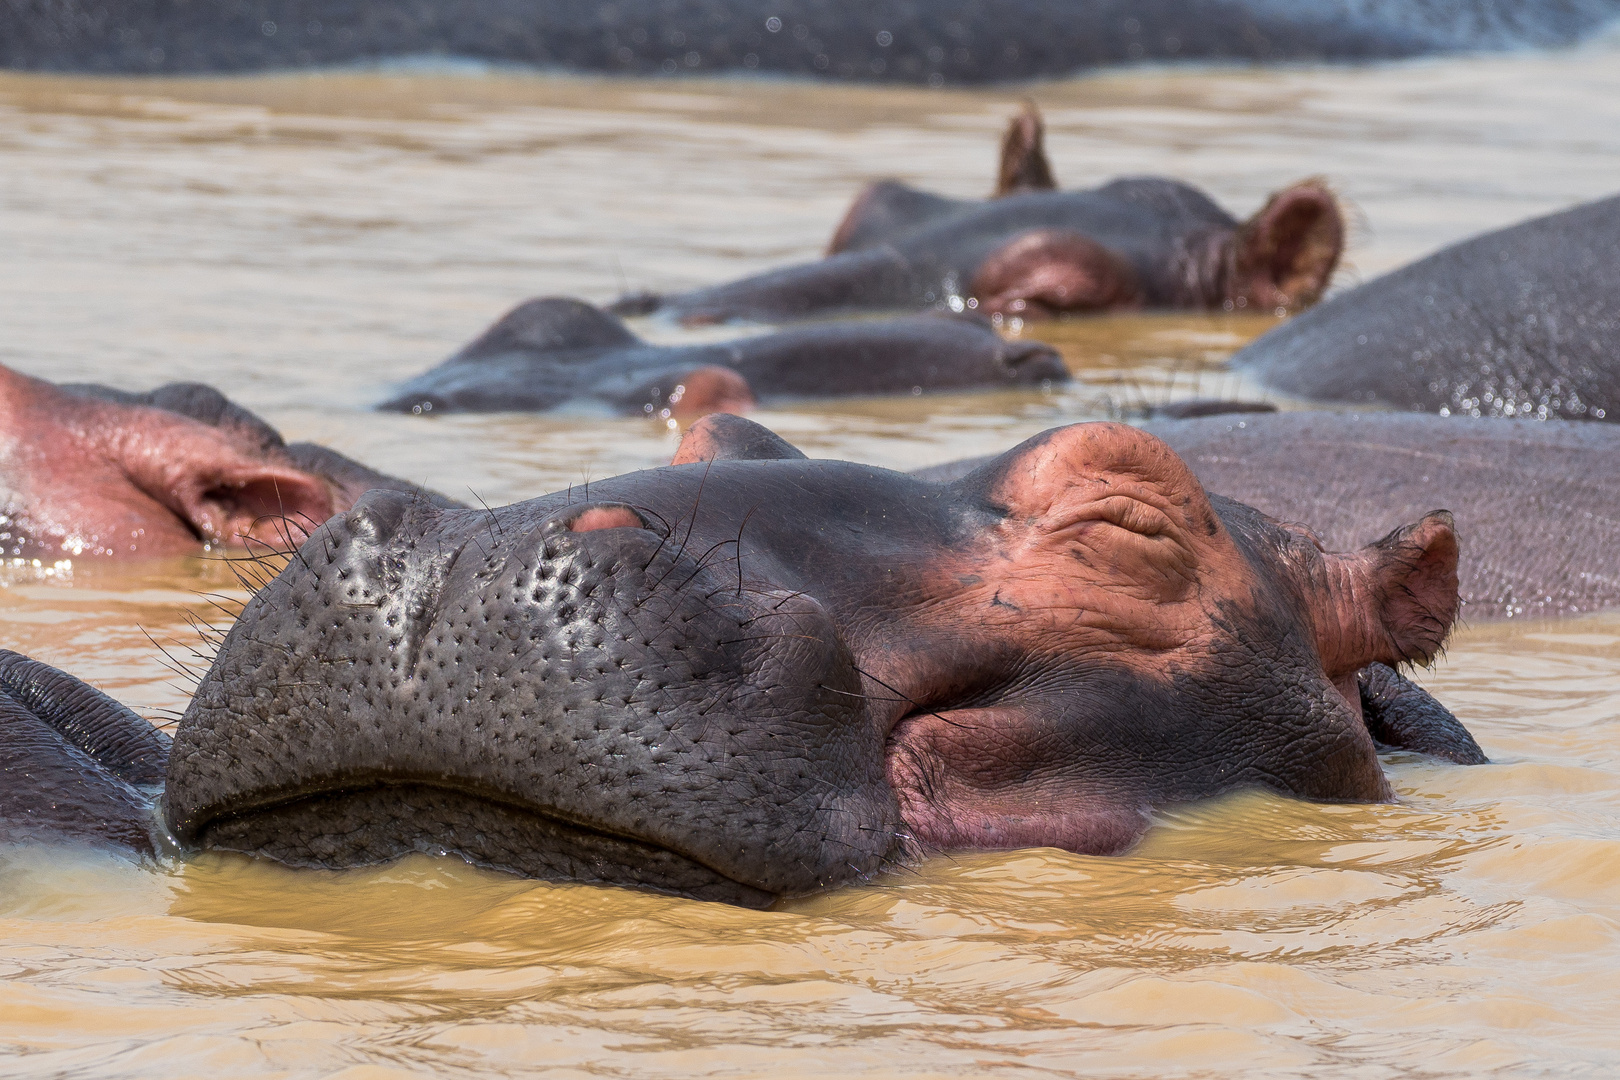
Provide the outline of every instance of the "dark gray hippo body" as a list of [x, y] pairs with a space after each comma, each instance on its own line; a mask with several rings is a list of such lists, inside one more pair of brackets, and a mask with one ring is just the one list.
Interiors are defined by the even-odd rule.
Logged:
[[888, 180], [869, 185], [856, 199], [835, 233], [825, 258], [679, 294], [626, 296], [614, 309], [622, 313], [661, 313], [689, 324], [735, 321], [779, 322], [864, 311], [948, 308], [1028, 320], [1061, 314], [1137, 308], [1293, 310], [1311, 304], [1326, 286], [1342, 250], [1343, 223], [1335, 201], [1323, 185], [1310, 180], [1279, 192], [1248, 222], [1239, 222], [1195, 187], [1160, 177], [1123, 178], [1090, 190], [1058, 191], [1044, 150], [1042, 120], [1032, 104], [1013, 119], [1003, 140], [996, 189], [988, 200], [952, 199]]
[[[1176, 449], [1208, 489], [1225, 492], [1281, 520], [1307, 522], [1330, 550], [1348, 549], [1410, 518], [1416, 508], [1443, 506], [1453, 512], [1460, 543], [1459, 582], [1465, 620], [1568, 616], [1620, 607], [1620, 457], [1620, 432], [1606, 425], [1550, 421], [1535, 424], [1417, 414], [1294, 412], [1149, 422], [1142, 425]], [[969, 459], [920, 471], [923, 476], [946, 480], [978, 466], [984, 459]]]
[[1393, 408], [1476, 416], [1620, 420], [1620, 198], [1616, 196], [1473, 238], [1342, 294], [1252, 342], [1233, 357], [1232, 364], [1279, 391], [1315, 401], [1385, 405]]
[[580, 301], [549, 298], [524, 302], [446, 362], [405, 383], [380, 409], [412, 412], [546, 410], [568, 406], [607, 408], [618, 412], [694, 416], [713, 411], [731, 411], [765, 398], [903, 393], [922, 390], [1033, 386], [1067, 381], [1070, 376], [1058, 352], [1039, 342], [1002, 340], [985, 320], [934, 316], [805, 328], [714, 344], [671, 346], [648, 344], [613, 317]]
[[1000, 0], [992, 6], [965, 0], [831, 0], [545, 0], [412, 0], [406, 3], [262, 0], [226, 4], [181, 0], [5, 0], [0, 5], [0, 63], [13, 68], [103, 72], [209, 72], [302, 67], [423, 54], [617, 73], [658, 74], [762, 71], [847, 80], [970, 83], [1064, 75], [1094, 65], [1142, 60], [1225, 59], [1260, 61], [1402, 57], [1437, 52], [1569, 43], [1617, 16], [1613, 0], [1064, 0]]
[[[1455, 542], [1445, 515], [1430, 515], [1353, 554], [1326, 555], [1302, 532], [1204, 491], [1164, 443], [1124, 425], [1087, 424], [1046, 432], [949, 485], [846, 462], [811, 461], [766, 430], [733, 416], [712, 416], [692, 428], [673, 464], [493, 511], [444, 510], [408, 493], [375, 492], [315, 533], [233, 626], [180, 724], [168, 759], [162, 817], [181, 846], [244, 851], [307, 866], [351, 866], [429, 850], [548, 879], [628, 884], [746, 905], [862, 879], [920, 851], [1050, 845], [1097, 854], [1123, 850], [1143, 832], [1150, 807], [1256, 785], [1311, 799], [1389, 799], [1371, 732], [1466, 762], [1484, 759], [1462, 727], [1427, 696], [1378, 666], [1433, 657], [1455, 615]], [[73, 762], [106, 740], [44, 721]], [[28, 803], [34, 772], [0, 774], [13, 806]], [[109, 839], [105, 821], [79, 821], [77, 834]]]

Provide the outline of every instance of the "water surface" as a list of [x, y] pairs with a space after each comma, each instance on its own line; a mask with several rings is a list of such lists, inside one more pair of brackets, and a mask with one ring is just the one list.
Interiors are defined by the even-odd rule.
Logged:
[[[1253, 794], [1166, 813], [1131, 856], [1101, 860], [1045, 850], [939, 859], [867, 886], [753, 912], [610, 889], [522, 882], [439, 858], [341, 874], [294, 872], [225, 855], [143, 867], [89, 851], [0, 850], [0, 1048], [7, 1076], [1004, 1076], [1254, 1077], [1607, 1076], [1620, 1067], [1620, 619], [1466, 628], [1425, 682], [1473, 728], [1494, 764], [1467, 770], [1394, 754], [1386, 760], [1401, 800], [1392, 806], [1318, 806]], [[524, 296], [563, 293], [601, 302], [628, 288], [680, 289], [815, 255], [860, 182], [893, 174], [960, 196], [989, 189], [996, 136], [1015, 95], [745, 82], [636, 82], [397, 71], [163, 82], [0, 76], [0, 362], [41, 376], [143, 389], [174, 378], [210, 381], [298, 438], [313, 438], [452, 495], [501, 502], [667, 460], [678, 435], [659, 423], [580, 416], [406, 418], [365, 413], [393, 381], [432, 365]], [[1613, 192], [1620, 160], [1620, 51], [1611, 43], [1571, 53], [1438, 61], [1367, 69], [1136, 71], [1036, 86], [1058, 175], [1072, 186], [1129, 173], [1167, 172], [1201, 185], [1240, 216], [1288, 181], [1326, 175], [1353, 213], [1346, 285], [1478, 231]], [[1224, 356], [1270, 323], [1254, 316], [1134, 316], [1032, 328], [1061, 347], [1081, 383], [1051, 394], [939, 395], [781, 407], [758, 417], [809, 451], [908, 467], [1002, 448], [1042, 428], [1180, 396], [1252, 393], [1221, 369]], [[218, 562], [178, 560], [122, 569], [85, 564], [0, 569], [0, 643], [67, 667], [159, 720], [184, 708], [200, 620], [222, 625], [247, 592]], [[643, 323], [648, 336], [678, 340], [682, 330]]]

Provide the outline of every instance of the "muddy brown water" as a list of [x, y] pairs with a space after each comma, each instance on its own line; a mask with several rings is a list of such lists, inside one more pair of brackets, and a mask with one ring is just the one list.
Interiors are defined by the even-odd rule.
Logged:
[[[521, 882], [442, 857], [341, 874], [295, 872], [230, 856], [142, 867], [84, 850], [0, 849], [0, 1074], [31, 1077], [958, 1076], [1609, 1076], [1620, 1061], [1620, 617], [1466, 628], [1424, 681], [1474, 729], [1495, 764], [1466, 771], [1396, 754], [1385, 761], [1401, 798], [1391, 806], [1318, 806], [1253, 794], [1168, 812], [1131, 856], [1099, 860], [1044, 850], [940, 858], [884, 880], [756, 913], [612, 889]], [[177, 378], [211, 381], [283, 428], [459, 496], [509, 501], [668, 459], [677, 435], [658, 423], [587, 416], [415, 418], [366, 414], [390, 382], [433, 364], [520, 298], [554, 292], [603, 302], [625, 288], [684, 288], [815, 254], [860, 181], [892, 174], [965, 196], [988, 188], [996, 132], [1018, 95], [817, 87], [772, 82], [617, 83], [437, 68], [229, 80], [153, 82], [0, 76], [0, 362], [46, 377], [142, 388]], [[1343, 69], [1140, 71], [1037, 86], [1059, 177], [1075, 185], [1133, 172], [1168, 172], [1200, 184], [1240, 215], [1288, 180], [1326, 175], [1351, 208], [1354, 227], [1345, 284], [1469, 234], [1614, 191], [1620, 169], [1620, 45], [1609, 41], [1577, 52]], [[759, 415], [808, 451], [906, 467], [998, 449], [1047, 426], [1175, 397], [1252, 392], [1221, 370], [1225, 355], [1269, 324], [1253, 316], [1127, 317], [1032, 329], [1061, 346], [1082, 382], [1062, 391], [803, 404]], [[84, 563], [0, 568], [0, 642], [69, 668], [158, 719], [184, 707], [187, 691], [153, 641], [185, 661], [209, 593], [244, 595], [217, 562], [180, 560], [119, 569]], [[671, 341], [683, 332], [647, 323], [642, 332]]]

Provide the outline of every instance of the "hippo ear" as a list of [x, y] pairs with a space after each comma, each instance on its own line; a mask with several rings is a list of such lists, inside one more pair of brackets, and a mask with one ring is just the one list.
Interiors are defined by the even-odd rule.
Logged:
[[1142, 296], [1134, 269], [1125, 258], [1080, 234], [1058, 230], [1035, 230], [1021, 234], [990, 254], [979, 267], [969, 291], [978, 299], [981, 311], [1017, 316], [1027, 319], [1048, 317], [1063, 312], [1085, 312], [1140, 305]]
[[250, 454], [240, 449], [220, 433], [190, 421], [180, 421], [150, 445], [133, 449], [120, 462], [127, 476], [139, 489], [183, 519], [202, 540], [233, 545], [261, 544], [279, 548], [300, 541], [340, 509], [331, 484], [323, 478], [296, 468], [284, 454]]
[[718, 413], [703, 417], [686, 432], [671, 464], [676, 465], [721, 460], [805, 459], [806, 455], [777, 435], [761, 425], [735, 415]]
[[1026, 101], [1020, 111], [1010, 122], [1002, 138], [997, 182], [992, 199], [1022, 192], [1053, 190], [1057, 187], [1044, 147], [1044, 124], [1040, 111], [1033, 101]]
[[171, 490], [183, 515], [204, 539], [235, 545], [285, 547], [289, 544], [298, 544], [338, 510], [330, 484], [320, 478], [289, 467], [281, 467], [248, 461], [232, 463], [219, 462], [190, 474]]
[[1255, 216], [1239, 228], [1235, 242], [1233, 279], [1229, 287], [1230, 299], [1263, 311], [1275, 309], [1299, 310], [1315, 302], [1326, 288], [1343, 250], [1344, 220], [1331, 191], [1320, 180], [1308, 180], [1275, 194]]
[[1375, 657], [1379, 661], [1392, 664], [1408, 661], [1427, 663], [1438, 653], [1457, 616], [1460, 604], [1458, 569], [1459, 549], [1451, 513], [1437, 510], [1416, 523], [1395, 530], [1360, 553], [1370, 565], [1372, 592], [1393, 656]]

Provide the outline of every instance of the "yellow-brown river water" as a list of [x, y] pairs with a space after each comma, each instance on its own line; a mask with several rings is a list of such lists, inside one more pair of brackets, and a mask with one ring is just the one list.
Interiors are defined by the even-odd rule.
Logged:
[[[1620, 616], [1464, 629], [1425, 683], [1469, 725], [1495, 763], [1468, 770], [1395, 754], [1385, 760], [1401, 798], [1394, 806], [1318, 806], [1253, 794], [1167, 813], [1128, 858], [1087, 858], [1046, 850], [940, 858], [881, 881], [757, 913], [631, 892], [520, 881], [440, 858], [342, 874], [296, 872], [226, 856], [152, 867], [79, 850], [0, 849], [0, 1075], [23, 1077], [969, 1076], [1252, 1077], [1610, 1076], [1620, 1074]], [[519, 299], [550, 292], [606, 301], [625, 288], [684, 288], [815, 254], [861, 181], [891, 174], [964, 196], [990, 186], [996, 133], [1019, 95], [744, 82], [620, 83], [438, 68], [206, 81], [78, 80], [0, 75], [0, 362], [43, 377], [145, 388], [175, 378], [210, 381], [283, 428], [459, 497], [502, 503], [668, 459], [677, 436], [655, 422], [584, 417], [397, 417], [365, 413], [390, 382], [434, 364]], [[1036, 86], [1059, 179], [1072, 187], [1138, 171], [1169, 173], [1202, 185], [1239, 215], [1292, 179], [1328, 176], [1353, 214], [1347, 285], [1459, 238], [1620, 188], [1620, 44], [1564, 53], [1340, 69], [1139, 71]], [[1058, 393], [942, 396], [782, 407], [758, 416], [809, 451], [906, 467], [1003, 448], [1040, 428], [1171, 397], [1245, 392], [1219, 363], [1268, 319], [1133, 317], [1045, 327], [1083, 380]], [[78, 673], [157, 719], [187, 699], [153, 639], [183, 658], [204, 593], [238, 589], [218, 564], [186, 560], [119, 569], [85, 565], [0, 570], [0, 642]]]

